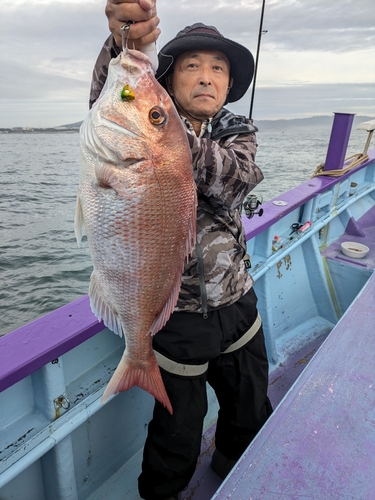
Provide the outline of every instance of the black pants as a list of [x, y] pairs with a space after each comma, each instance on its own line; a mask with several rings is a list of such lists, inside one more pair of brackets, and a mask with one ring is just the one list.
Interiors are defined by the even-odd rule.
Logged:
[[220, 407], [215, 438], [216, 447], [225, 457], [237, 460], [245, 450], [272, 412], [272, 407], [267, 396], [268, 378], [268, 364], [262, 327], [257, 333], [243, 348], [228, 354], [220, 354], [237, 340], [251, 327], [257, 316], [256, 304], [257, 300], [255, 292], [251, 290], [233, 305], [210, 312], [207, 320], [200, 314], [179, 312], [173, 314], [166, 325], [154, 338], [154, 348], [172, 360], [186, 364], [202, 364], [209, 361], [209, 368], [203, 375], [191, 378], [177, 376], [161, 370], [164, 383], [173, 408], [173, 416], [156, 400], [154, 409], [153, 418], [149, 425], [142, 466], [142, 472], [139, 478], [139, 490], [141, 497], [147, 500], [163, 500], [184, 489], [188, 484], [195, 470], [200, 451], [203, 423], [207, 410], [206, 382], [210, 383], [216, 394]]

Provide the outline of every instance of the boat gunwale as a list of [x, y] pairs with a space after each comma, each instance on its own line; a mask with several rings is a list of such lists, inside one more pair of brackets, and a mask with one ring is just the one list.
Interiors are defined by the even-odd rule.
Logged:
[[[279, 195], [262, 205], [264, 211], [262, 216], [254, 224], [254, 219], [249, 219], [243, 215], [243, 220], [246, 236], [246, 240], [253, 238], [270, 227], [277, 221], [303, 205], [319, 194], [330, 189], [337, 184], [347, 179], [357, 172], [367, 167], [375, 161], [375, 149], [368, 152], [368, 159], [358, 166], [350, 170], [341, 176], [336, 177], [326, 176], [317, 176], [302, 183], [294, 188]], [[274, 205], [275, 200], [285, 201], [287, 205]], [[344, 169], [346, 164], [342, 165]]]
[[89, 297], [85, 295], [7, 334], [0, 338], [0, 392], [1, 392], [30, 375], [48, 363], [56, 359], [92, 337], [104, 329], [105, 325], [97, 320], [90, 308]]

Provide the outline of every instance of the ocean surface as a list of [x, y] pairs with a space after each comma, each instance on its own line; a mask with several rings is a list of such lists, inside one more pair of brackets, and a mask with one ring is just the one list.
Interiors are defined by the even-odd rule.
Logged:
[[[56, 133], [52, 134], [0, 134], [0, 336], [5, 334], [87, 293], [92, 266], [86, 241], [78, 248], [74, 233], [74, 214], [79, 172], [79, 133]], [[258, 133], [258, 147], [257, 162], [265, 176], [265, 180], [253, 191], [267, 201], [309, 179], [317, 166], [325, 160], [331, 129], [303, 128], [290, 130], [267, 130]], [[362, 152], [366, 139], [365, 131], [353, 131], [347, 155]]]

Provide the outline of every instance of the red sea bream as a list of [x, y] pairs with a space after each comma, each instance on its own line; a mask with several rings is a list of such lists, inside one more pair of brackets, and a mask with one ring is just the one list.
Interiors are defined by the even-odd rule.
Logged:
[[81, 127], [81, 170], [75, 226], [78, 242], [86, 230], [93, 266], [89, 292], [92, 311], [110, 329], [121, 336], [124, 331], [126, 350], [102, 397], [103, 403], [112, 395], [136, 385], [148, 391], [172, 413], [172, 408], [164, 386], [152, 347], [152, 336], [164, 326], [177, 303], [184, 263], [195, 244], [196, 192], [191, 163], [191, 153], [183, 125], [170, 98], [154, 77], [149, 59], [139, 51], [127, 50], [110, 62], [107, 83], [101, 95]]

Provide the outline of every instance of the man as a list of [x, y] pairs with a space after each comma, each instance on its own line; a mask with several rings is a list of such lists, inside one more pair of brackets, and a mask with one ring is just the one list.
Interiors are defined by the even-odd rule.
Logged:
[[[197, 23], [179, 32], [159, 53], [159, 65], [156, 76], [170, 94], [185, 125], [192, 153], [193, 169], [198, 192], [197, 227], [197, 242], [195, 250], [183, 273], [179, 299], [175, 311], [163, 329], [156, 334], [153, 343], [166, 389], [174, 411], [172, 416], [157, 400], [144, 449], [142, 472], [139, 478], [139, 493], [146, 500], [177, 500], [193, 475], [200, 451], [203, 422], [207, 409], [206, 382], [213, 386], [220, 406], [211, 468], [224, 479], [273, 410], [267, 396], [268, 365], [262, 328], [256, 307], [257, 299], [253, 290], [253, 281], [245, 266], [246, 243], [241, 218], [242, 203], [248, 192], [262, 180], [263, 175], [254, 162], [256, 147], [255, 129], [246, 118], [234, 115], [223, 107], [226, 102], [235, 102], [244, 95], [251, 82], [254, 66], [252, 54], [243, 46], [222, 36], [216, 28]], [[142, 15], [142, 4], [109, 2], [106, 10], [112, 34], [106, 42], [95, 66], [90, 103], [95, 102], [105, 81], [108, 62], [121, 51], [116, 43], [121, 43], [120, 28], [125, 18], [139, 20], [141, 26], [131, 25], [129, 35], [138, 48], [158, 37], [156, 12], [153, 6]]]

